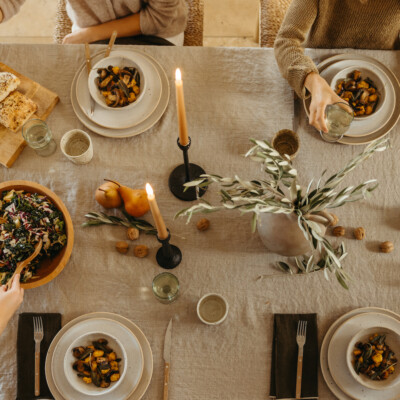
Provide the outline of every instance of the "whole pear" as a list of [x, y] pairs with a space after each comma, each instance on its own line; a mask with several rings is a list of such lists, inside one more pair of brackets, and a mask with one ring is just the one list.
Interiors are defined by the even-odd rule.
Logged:
[[119, 185], [118, 190], [119, 194], [123, 200], [125, 209], [128, 214], [135, 217], [140, 217], [147, 213], [150, 209], [146, 191], [143, 189], [133, 189], [126, 186], [122, 185], [117, 182], [110, 181], [118, 185]]
[[105, 208], [107, 209], [120, 207], [122, 203], [121, 197], [119, 193], [119, 187], [116, 183], [108, 181], [108, 182], [104, 183], [96, 189], [95, 196], [96, 201]]

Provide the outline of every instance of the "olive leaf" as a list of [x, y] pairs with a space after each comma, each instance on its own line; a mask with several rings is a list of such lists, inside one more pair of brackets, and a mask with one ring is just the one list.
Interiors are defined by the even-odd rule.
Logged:
[[144, 220], [135, 218], [136, 217], [131, 216], [124, 211], [123, 212], [125, 219], [115, 216], [108, 215], [104, 213], [90, 212], [85, 215], [87, 221], [82, 224], [82, 227], [97, 226], [106, 224], [111, 225], [118, 225], [123, 226], [128, 228], [133, 227], [144, 232], [147, 234], [157, 235], [157, 230], [150, 223]]

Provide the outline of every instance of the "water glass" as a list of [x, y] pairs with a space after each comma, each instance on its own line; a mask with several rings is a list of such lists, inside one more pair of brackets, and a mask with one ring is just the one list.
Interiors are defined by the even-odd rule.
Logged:
[[52, 133], [47, 124], [43, 121], [39, 119], [30, 119], [23, 125], [22, 130], [22, 134], [29, 147], [35, 150], [38, 155], [45, 157], [53, 154], [56, 149], [56, 144], [52, 137]]
[[342, 102], [326, 105], [325, 112], [325, 121], [328, 128], [328, 132], [327, 133], [320, 131], [321, 137], [325, 140], [329, 142], [336, 142], [341, 139], [348, 130], [354, 118], [354, 113], [351, 107], [347, 103]]
[[152, 286], [153, 294], [155, 295], [156, 299], [165, 304], [171, 303], [177, 299], [179, 294], [179, 283], [178, 278], [174, 275], [168, 272], [164, 272], [156, 276], [153, 280]]

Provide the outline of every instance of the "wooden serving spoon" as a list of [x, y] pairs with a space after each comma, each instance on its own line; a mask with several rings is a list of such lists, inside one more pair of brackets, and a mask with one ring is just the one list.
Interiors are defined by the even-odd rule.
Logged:
[[18, 263], [18, 264], [12, 276], [8, 281], [6, 285], [6, 289], [9, 290], [11, 287], [13, 279], [16, 274], [20, 274], [25, 267], [39, 254], [42, 248], [43, 243], [41, 238], [38, 243], [37, 243], [35, 247], [35, 251], [26, 259]]

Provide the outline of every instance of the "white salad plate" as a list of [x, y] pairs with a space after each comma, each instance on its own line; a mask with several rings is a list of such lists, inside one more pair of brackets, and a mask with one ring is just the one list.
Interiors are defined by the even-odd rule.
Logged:
[[[82, 69], [84, 69], [84, 65], [82, 64], [74, 78], [71, 87], [71, 104], [76, 115], [82, 124], [92, 131], [106, 137], [117, 138], [122, 138], [135, 136], [148, 130], [158, 122], [164, 113], [169, 102], [170, 92], [169, 82], [166, 73], [159, 63], [150, 56], [136, 51], [128, 51], [135, 54], [140, 54], [148, 59], [156, 69], [159, 75], [161, 82], [161, 98], [154, 110], [145, 120], [131, 127], [123, 129], [117, 129], [107, 128], [99, 125], [89, 118], [90, 113], [88, 114], [80, 108], [76, 94], [76, 89], [78, 77]], [[96, 55], [101, 57], [104, 53], [104, 51]], [[124, 112], [121, 111], [115, 114], [119, 115]], [[133, 113], [135, 110], [131, 110]]]
[[[105, 312], [98, 312], [80, 316], [64, 326], [55, 337], [50, 345], [46, 359], [45, 370], [48, 386], [55, 400], [94, 400], [107, 400], [111, 398], [115, 400], [140, 400], [145, 393], [151, 380], [153, 369], [153, 357], [149, 342], [141, 330], [131, 321], [119, 315]], [[74, 389], [70, 384], [65, 374], [64, 365], [65, 352], [69, 349], [71, 343], [79, 336], [89, 330], [89, 331], [98, 330], [100, 336], [102, 332], [116, 338], [124, 347], [127, 357], [126, 363], [127, 369], [124, 379], [120, 383], [111, 393], [99, 394], [92, 396], [86, 395]]]
[[[400, 335], [400, 322], [394, 318], [384, 314], [378, 313], [364, 313], [354, 316], [347, 320], [336, 330], [331, 339], [328, 349], [328, 363], [331, 374], [333, 378], [342, 391], [352, 398], [359, 400], [367, 400], [379, 397], [380, 400], [389, 400], [399, 398], [400, 394], [400, 386], [398, 385], [382, 390], [378, 390], [370, 389], [356, 381], [349, 371], [347, 361], [347, 352], [348, 346], [354, 335], [362, 330], [375, 327], [387, 328], [395, 332]], [[376, 333], [380, 333], [378, 329]]]
[[[75, 86], [76, 92], [76, 99], [82, 111], [95, 123], [103, 127], [113, 129], [126, 129], [138, 125], [151, 115], [155, 110], [161, 99], [162, 89], [160, 76], [154, 64], [145, 56], [139, 52], [119, 51], [112, 52], [112, 60], [115, 65], [123, 66], [129, 63], [125, 60], [134, 62], [140, 65], [146, 80], [145, 92], [141, 93], [137, 103], [134, 108], [127, 106], [127, 109], [122, 108], [116, 109], [103, 107], [95, 103], [93, 115], [90, 115], [91, 96], [88, 88], [86, 67], [80, 68]], [[98, 55], [92, 58], [93, 64], [98, 63], [107, 62], [108, 59], [102, 59], [102, 55]], [[92, 71], [89, 78], [97, 75]]]
[[[322, 374], [327, 385], [333, 394], [340, 400], [350, 400], [354, 399], [346, 393], [344, 391], [334, 379], [328, 361], [328, 351], [333, 337], [336, 331], [347, 321], [353, 317], [367, 313], [376, 313], [388, 316], [400, 322], [400, 316], [392, 311], [386, 309], [374, 307], [367, 307], [365, 308], [355, 309], [343, 315], [334, 322], [330, 327], [324, 337], [320, 351], [320, 363]], [[353, 381], [352, 385], [358, 392], [358, 397], [353, 397], [359, 400], [374, 400], [381, 399], [380, 395], [382, 392], [366, 388], [360, 384], [351, 376], [346, 363], [346, 347], [343, 352], [344, 369], [349, 376]], [[400, 389], [396, 388], [392, 388], [392, 397], [382, 397], [382, 400], [387, 399], [394, 400], [399, 399], [400, 393], [395, 393]], [[347, 344], [350, 342], [350, 338]]]
[[[365, 144], [382, 137], [389, 133], [397, 123], [400, 117], [400, 85], [396, 77], [391, 70], [381, 63], [373, 58], [356, 54], [340, 54], [326, 59], [317, 65], [320, 74], [329, 82], [341, 70], [349, 66], [368, 65], [368, 68], [373, 69], [377, 74], [380, 73], [381, 78], [384, 82], [386, 76], [390, 83], [390, 86], [387, 82], [387, 89], [384, 107], [374, 117], [374, 114], [364, 120], [358, 118], [353, 121], [350, 129], [354, 125], [363, 129], [358, 130], [356, 135], [354, 130], [350, 130], [338, 143], [358, 145]], [[310, 99], [307, 99], [303, 101], [307, 116], [309, 113]]]

